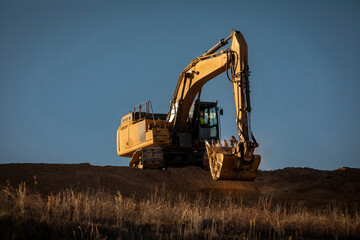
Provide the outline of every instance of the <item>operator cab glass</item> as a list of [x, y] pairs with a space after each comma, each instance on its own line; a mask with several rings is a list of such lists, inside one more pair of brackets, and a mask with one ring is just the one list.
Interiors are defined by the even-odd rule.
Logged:
[[206, 140], [215, 140], [219, 139], [218, 121], [217, 112], [217, 107], [215, 106], [209, 106], [211, 107], [204, 106], [200, 106], [199, 113], [199, 139], [202, 143]]
[[188, 128], [192, 133], [193, 139], [199, 139], [199, 141], [203, 143], [206, 140], [210, 141], [213, 140], [217, 140], [220, 138], [219, 133], [219, 127], [217, 102], [195, 102], [192, 106], [189, 113], [188, 122]]

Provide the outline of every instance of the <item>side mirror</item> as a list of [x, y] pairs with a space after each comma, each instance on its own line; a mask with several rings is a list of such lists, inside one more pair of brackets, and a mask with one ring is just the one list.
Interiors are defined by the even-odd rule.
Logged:
[[223, 109], [220, 109], [220, 115], [223, 115]]

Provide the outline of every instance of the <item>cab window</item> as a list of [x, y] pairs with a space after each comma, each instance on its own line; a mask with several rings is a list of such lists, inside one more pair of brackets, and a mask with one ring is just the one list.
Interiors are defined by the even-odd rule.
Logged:
[[212, 127], [217, 125], [216, 107], [210, 107], [212, 108], [208, 108], [202, 109], [200, 111], [200, 124], [203, 126]]

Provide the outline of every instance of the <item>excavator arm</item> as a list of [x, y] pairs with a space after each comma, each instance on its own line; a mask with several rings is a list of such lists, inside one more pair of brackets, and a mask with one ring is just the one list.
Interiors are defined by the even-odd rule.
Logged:
[[[230, 147], [226, 141], [215, 143], [206, 142], [206, 146], [209, 159], [210, 170], [214, 179], [251, 180], [255, 179], [260, 159], [260, 155], [254, 155], [254, 150], [258, 145], [251, 131], [250, 117], [251, 111], [250, 98], [248, 57], [246, 41], [241, 33], [237, 31], [233, 31], [229, 37], [221, 41], [202, 55], [192, 61], [181, 73], [175, 89], [169, 112], [167, 118], [168, 123], [174, 134], [185, 129], [189, 112], [196, 95], [200, 94], [202, 88], [206, 83], [220, 74], [226, 71], [229, 80], [233, 86], [233, 90], [236, 115], [236, 120], [238, 131], [238, 141], [234, 136], [230, 141]], [[216, 51], [229, 42], [231, 38], [231, 45], [229, 50], [225, 49], [217, 52]]]

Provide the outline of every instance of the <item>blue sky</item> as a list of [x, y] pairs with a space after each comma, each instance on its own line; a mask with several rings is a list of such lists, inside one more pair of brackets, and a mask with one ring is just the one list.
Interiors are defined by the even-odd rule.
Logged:
[[[129, 112], [135, 104], [151, 99], [155, 112], [166, 113], [180, 72], [193, 59], [230, 34], [232, 29], [240, 30], [248, 42], [252, 105], [252, 130], [261, 146], [256, 151], [262, 155], [261, 169], [274, 169], [288, 167], [309, 167], [323, 169], [333, 169], [344, 166], [360, 168], [360, 98], [358, 93], [360, 89], [359, 73], [360, 61], [360, 3], [355, 1], [130, 1], [53, 1], [0, 1], [0, 163], [19, 162], [72, 163], [88, 162], [94, 165], [127, 165], [129, 159], [116, 157], [116, 131], [122, 116]], [[236, 133], [234, 106], [231, 87], [224, 74], [205, 85], [201, 99], [211, 101], [218, 100], [225, 113], [222, 117], [222, 138], [228, 138]]]

